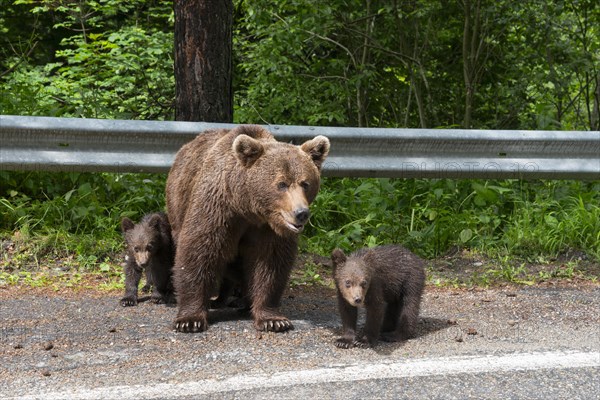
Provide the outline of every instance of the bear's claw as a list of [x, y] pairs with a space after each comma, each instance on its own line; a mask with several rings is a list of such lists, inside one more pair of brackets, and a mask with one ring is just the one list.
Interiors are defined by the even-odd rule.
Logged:
[[342, 349], [349, 349], [354, 347], [355, 346], [353, 342], [353, 341], [347, 339], [341, 338], [340, 338], [335, 341], [335, 346]]
[[175, 331], [185, 333], [193, 333], [205, 331], [207, 329], [207, 325], [206, 321], [198, 320], [185, 320], [181, 321], [175, 321], [174, 326]]
[[353, 342], [353, 346], [355, 347], [362, 348], [370, 348], [371, 346], [369, 342], [361, 339], [358, 339]]
[[267, 320], [262, 323], [262, 328], [261, 330], [269, 332], [284, 332], [288, 330], [293, 330], [293, 324], [288, 320]]
[[366, 339], [362, 338], [353, 339], [347, 338], [338, 338], [335, 342], [335, 346], [342, 349], [348, 349], [356, 347], [359, 348], [368, 348], [372, 347], [371, 345]]
[[132, 306], [136, 306], [137, 304], [137, 299], [133, 297], [125, 297], [120, 300], [120, 302], [121, 306], [125, 307]]

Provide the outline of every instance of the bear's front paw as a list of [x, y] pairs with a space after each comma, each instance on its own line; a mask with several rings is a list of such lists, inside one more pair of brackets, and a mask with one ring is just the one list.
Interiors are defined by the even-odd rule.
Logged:
[[208, 327], [208, 322], [206, 316], [197, 316], [193, 317], [181, 317], [176, 319], [174, 323], [174, 327], [175, 331], [185, 333], [193, 333], [205, 331]]
[[354, 347], [363, 348], [368, 348], [372, 347], [371, 343], [368, 341], [366, 337], [361, 337], [363, 338], [356, 338], [353, 342]]
[[161, 295], [152, 295], [151, 297], [151, 301], [155, 304], [165, 304], [166, 302], [165, 298]]
[[137, 298], [134, 296], [125, 296], [127, 297], [123, 297], [120, 301], [121, 306], [125, 307], [130, 306], [136, 306], [138, 302], [137, 303]]
[[275, 332], [283, 332], [294, 329], [291, 321], [286, 318], [282, 317], [283, 318], [271, 319], [266, 319], [255, 321], [255, 328], [260, 331]]
[[354, 341], [353, 339], [343, 338], [338, 338], [335, 342], [335, 346], [342, 349], [349, 349], [354, 347]]

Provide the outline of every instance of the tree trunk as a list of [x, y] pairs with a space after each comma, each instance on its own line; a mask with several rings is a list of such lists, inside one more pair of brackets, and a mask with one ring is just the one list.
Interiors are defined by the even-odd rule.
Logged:
[[175, 119], [179, 121], [233, 122], [232, 61], [232, 29], [233, 7], [232, 0], [211, 1], [205, 0], [174, 0], [175, 26], [175, 76], [176, 86]]
[[[375, 18], [371, 16], [371, 0], [366, 0], [366, 7], [365, 14], [367, 17], [365, 20], [365, 31], [362, 49], [362, 54], [360, 59], [359, 70], [361, 74], [365, 70], [370, 57], [369, 41], [374, 28]], [[365, 80], [361, 80], [357, 88], [356, 93], [358, 127], [368, 127], [369, 124], [367, 112], [367, 107], [368, 83], [365, 83]]]
[[470, 0], [464, 0], [463, 4], [464, 12], [463, 41], [462, 45], [463, 65], [463, 71], [465, 87], [465, 110], [463, 123], [463, 127], [467, 129], [471, 129], [472, 121], [473, 105], [478, 77], [477, 69], [479, 60], [481, 53], [481, 45], [484, 43], [480, 37], [480, 24], [481, 20], [480, 5], [480, 0], [476, 0], [474, 6]]
[[418, 115], [419, 113], [420, 128], [427, 128], [427, 121], [426, 114], [421, 87], [413, 70], [414, 66], [411, 62], [409, 72], [411, 87], [415, 96], [415, 100], [417, 105]]
[[600, 130], [600, 72], [595, 78], [595, 89], [593, 97], [593, 107], [590, 120], [590, 130]]

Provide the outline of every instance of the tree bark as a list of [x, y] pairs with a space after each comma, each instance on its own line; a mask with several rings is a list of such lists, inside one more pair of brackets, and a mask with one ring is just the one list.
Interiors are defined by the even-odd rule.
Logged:
[[[357, 121], [358, 127], [368, 127], [369, 124], [367, 112], [367, 108], [368, 84], [361, 80], [356, 91], [357, 113]], [[376, 17], [372, 16], [365, 19], [365, 32], [363, 42], [362, 53], [358, 67], [361, 74], [364, 69], [365, 69], [370, 57], [370, 51], [369, 42], [374, 28], [375, 18]], [[366, 0], [366, 5], [365, 16], [371, 16], [371, 0]]]
[[590, 130], [600, 130], [600, 72], [594, 79], [595, 86], [595, 90], [593, 96], [593, 107], [590, 119]]
[[175, 26], [175, 78], [176, 84], [175, 119], [180, 121], [233, 122], [232, 59], [232, 30], [233, 8], [232, 0], [174, 0]]
[[465, 111], [463, 123], [463, 127], [467, 129], [471, 128], [472, 122], [473, 104], [476, 91], [476, 85], [479, 77], [477, 71], [480, 66], [478, 64], [481, 54], [483, 40], [480, 36], [481, 10], [481, 4], [480, 0], [476, 0], [474, 5], [470, 0], [464, 0], [463, 5], [464, 11], [463, 42], [462, 46], [463, 60], [463, 71], [465, 87]]

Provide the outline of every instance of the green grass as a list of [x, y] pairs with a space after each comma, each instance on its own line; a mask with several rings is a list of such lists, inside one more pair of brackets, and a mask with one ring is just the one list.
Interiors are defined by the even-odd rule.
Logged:
[[290, 285], [295, 286], [301, 286], [322, 285], [326, 284], [325, 280], [323, 276], [323, 267], [319, 265], [314, 262], [309, 260], [310, 261], [305, 262], [302, 269], [296, 273], [293, 272], [290, 281]]
[[359, 247], [401, 242], [425, 258], [439, 257], [454, 246], [477, 250], [492, 257], [511, 256], [531, 260], [541, 255], [554, 257], [571, 249], [581, 250], [594, 260], [600, 260], [600, 182], [542, 181], [529, 182], [514, 180], [489, 181], [475, 180], [430, 180], [354, 179], [325, 179], [323, 187], [312, 209], [311, 226], [302, 244], [306, 250], [318, 253], [327, 253], [337, 246], [349, 250]]
[[[38, 266], [41, 258], [60, 258], [75, 254], [80, 264], [86, 268], [107, 257], [111, 257], [122, 249], [122, 240], [119, 225], [120, 219], [125, 216], [138, 219], [147, 212], [164, 209], [164, 175], [45, 173], [21, 173], [1, 171], [0, 176], [0, 212], [2, 219], [0, 226], [0, 237], [6, 247], [11, 243], [17, 255], [11, 259], [17, 262], [17, 266], [28, 265]], [[8, 256], [7, 251], [3, 249], [4, 259]]]
[[[554, 259], [569, 252], [581, 254], [591, 263], [600, 263], [600, 182], [563, 181], [376, 179], [329, 178], [323, 180], [322, 189], [313, 205], [310, 225], [302, 236], [300, 251], [328, 256], [336, 246], [350, 251], [360, 247], [400, 242], [426, 259], [438, 259], [451, 249], [460, 248], [494, 261], [494, 265], [475, 273], [472, 282], [482, 284], [499, 281], [518, 283], [536, 282], [545, 277], [577, 275], [576, 270], [541, 271], [533, 278], [526, 265], [546, 259]], [[0, 252], [0, 283], [32, 281], [32, 276], [21, 275], [23, 271], [50, 271], [58, 265], [64, 271], [91, 272], [113, 276], [107, 287], [119, 287], [120, 264], [124, 248], [118, 222], [125, 215], [137, 221], [143, 214], [164, 209], [165, 175], [135, 174], [28, 173], [1, 171], [0, 176]], [[322, 277], [317, 266], [307, 265], [302, 273], [294, 279], [296, 284], [319, 283]]]

